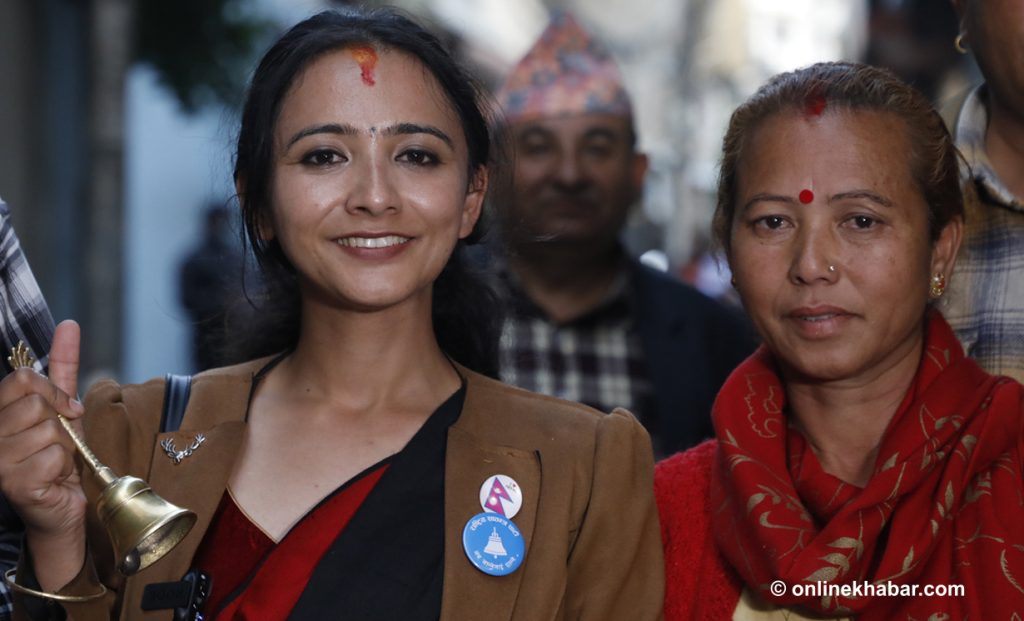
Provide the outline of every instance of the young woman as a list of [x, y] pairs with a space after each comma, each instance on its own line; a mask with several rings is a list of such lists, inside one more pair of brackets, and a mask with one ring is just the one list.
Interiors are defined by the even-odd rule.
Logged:
[[715, 230], [727, 253], [737, 289], [765, 345], [735, 371], [719, 393], [713, 415], [717, 439], [658, 464], [656, 487], [666, 548], [666, 617], [672, 619], [1011, 619], [1024, 615], [1024, 505], [1024, 389], [1014, 380], [987, 375], [963, 350], [933, 302], [943, 296], [964, 227], [957, 154], [940, 118], [924, 97], [885, 71], [857, 64], [825, 63], [775, 77], [734, 112], [724, 143]]
[[[191, 569], [211, 576], [212, 592], [201, 612], [208, 619], [348, 618], [353, 619], [651, 619], [661, 615], [662, 565], [652, 490], [650, 441], [635, 419], [621, 410], [605, 416], [580, 406], [508, 388], [472, 370], [491, 371], [494, 344], [480, 327], [485, 303], [460, 265], [458, 248], [475, 233], [488, 183], [490, 151], [486, 120], [475, 90], [435, 38], [398, 13], [322, 13], [294, 27], [267, 53], [254, 74], [239, 133], [235, 180], [249, 240], [271, 283], [268, 299], [284, 311], [250, 333], [276, 354], [195, 377], [181, 430], [158, 434], [164, 381], [132, 386], [101, 382], [86, 396], [84, 409], [74, 401], [78, 330], [72, 323], [60, 326], [51, 355], [51, 380], [21, 370], [0, 383], [0, 485], [26, 521], [26, 551], [18, 571], [19, 585], [36, 578], [42, 597], [20, 594], [19, 616], [47, 615], [32, 604], [53, 593], [87, 596], [109, 589], [105, 597], [62, 605], [75, 618], [157, 618], [142, 610], [146, 585], [177, 581]], [[194, 530], [163, 559], [126, 580], [116, 573], [107, 537], [86, 514], [86, 498], [98, 493], [91, 475], [78, 476], [69, 443], [52, 422], [56, 412], [81, 420], [90, 446], [115, 471], [143, 476], [159, 495], [198, 514]]]

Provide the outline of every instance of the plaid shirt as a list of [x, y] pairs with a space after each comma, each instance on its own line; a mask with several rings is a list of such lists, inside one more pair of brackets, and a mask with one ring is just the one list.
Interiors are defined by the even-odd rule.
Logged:
[[970, 167], [970, 179], [977, 194], [977, 200], [967, 195], [964, 239], [942, 310], [969, 355], [989, 372], [1013, 377], [1024, 382], [1024, 200], [1012, 194], [994, 172], [985, 151], [985, 134], [988, 123], [985, 87], [981, 86], [969, 94], [961, 107], [954, 129], [955, 141]]
[[586, 404], [604, 412], [620, 407], [629, 408], [654, 435], [656, 423], [650, 401], [653, 391], [649, 378], [639, 336], [633, 324], [632, 299], [628, 274], [624, 268], [605, 300], [594, 309], [579, 318], [560, 324], [553, 321], [524, 293], [508, 270], [501, 270], [498, 287], [508, 304], [508, 314], [505, 318], [500, 348], [500, 376], [503, 381], [532, 391]]
[[[26, 343], [37, 360], [35, 370], [46, 373], [47, 359], [54, 330], [54, 322], [40, 290], [30, 269], [10, 221], [10, 213], [6, 204], [0, 198], [0, 312], [3, 318], [2, 338], [4, 350], [8, 351], [20, 342]], [[21, 523], [4, 499], [0, 496], [0, 573], [16, 565], [20, 548], [21, 532]], [[12, 598], [6, 582], [0, 580], [0, 621], [6, 621], [12, 617]], [[4, 353], [3, 376], [9, 371]]]
[[[2, 334], [3, 346], [7, 352], [20, 342], [26, 343], [37, 361], [33, 367], [44, 374], [47, 369], [47, 359], [54, 330], [54, 321], [28, 264], [10, 220], [10, 210], [0, 198], [0, 312], [3, 318]], [[4, 374], [9, 371], [4, 354]]]

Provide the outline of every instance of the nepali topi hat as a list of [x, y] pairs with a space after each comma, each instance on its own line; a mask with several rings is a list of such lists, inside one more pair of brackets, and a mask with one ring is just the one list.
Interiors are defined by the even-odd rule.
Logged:
[[560, 11], [553, 15], [549, 24], [534, 45], [512, 70], [497, 93], [497, 99], [509, 122], [545, 117], [566, 116], [587, 113], [605, 113], [626, 116], [632, 115], [631, 103], [622, 83], [620, 72], [608, 50], [590, 35], [569, 12]]

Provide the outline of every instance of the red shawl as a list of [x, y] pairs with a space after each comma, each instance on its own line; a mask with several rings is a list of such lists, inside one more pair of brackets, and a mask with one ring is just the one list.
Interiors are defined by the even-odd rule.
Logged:
[[[873, 476], [862, 490], [824, 472], [798, 432], [787, 426], [785, 392], [770, 353], [763, 347], [733, 373], [718, 396], [713, 414], [719, 448], [709, 496], [716, 515], [715, 539], [720, 551], [750, 589], [765, 600], [787, 606], [799, 606], [826, 614], [857, 614], [862, 619], [926, 619], [939, 612], [950, 616], [937, 618], [1007, 619], [1024, 617], [1024, 389], [1009, 378], [990, 377], [966, 357], [945, 320], [936, 312], [929, 314], [924, 355], [912, 385], [885, 432]], [[964, 584], [965, 597], [794, 597], [792, 585], [819, 583], [841, 584], [949, 585]], [[768, 585], [779, 579], [789, 586], [786, 596], [773, 596]]]

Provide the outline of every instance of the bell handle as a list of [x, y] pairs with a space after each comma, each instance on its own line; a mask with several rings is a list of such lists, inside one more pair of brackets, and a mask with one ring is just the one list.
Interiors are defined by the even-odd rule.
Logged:
[[72, 425], [70, 421], [64, 416], [58, 413], [57, 417], [60, 423], [71, 438], [77, 449], [83, 458], [99, 479], [101, 479], [104, 485], [108, 485], [113, 482], [116, 478], [110, 468], [101, 463]]

